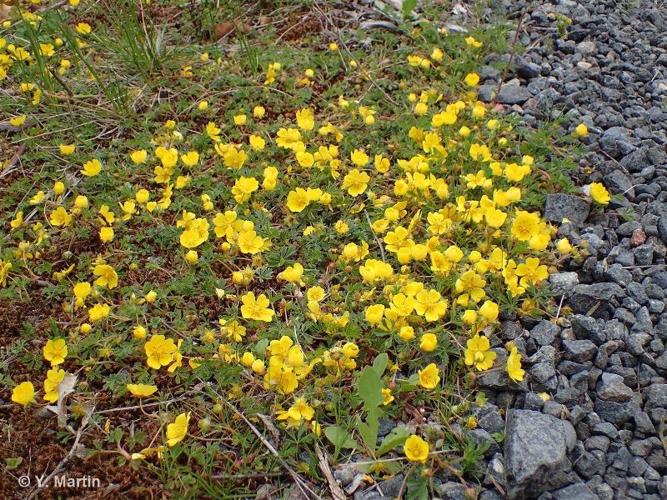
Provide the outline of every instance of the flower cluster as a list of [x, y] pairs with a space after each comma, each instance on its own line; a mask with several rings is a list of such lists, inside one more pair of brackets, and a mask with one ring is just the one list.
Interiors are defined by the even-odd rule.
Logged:
[[[308, 97], [317, 87], [321, 71], [290, 61], [265, 61], [250, 89], [262, 89], [228, 103], [208, 95], [110, 145], [79, 140], [65, 130], [52, 151], [67, 170], [52, 168], [0, 217], [9, 247], [0, 249], [0, 289], [23, 295], [30, 279], [48, 288], [48, 298], [57, 304], [52, 339], [40, 338], [44, 358], [50, 365], [43, 382], [44, 401], [58, 403], [69, 372], [109, 378], [103, 390], [115, 397], [157, 398], [175, 390], [187, 394], [200, 380], [223, 387], [229, 400], [257, 400], [285, 432], [308, 430], [309, 438], [341, 432], [341, 412], [350, 423], [356, 411], [372, 417], [378, 409], [396, 416], [436, 398], [445, 398], [452, 374], [502, 370], [514, 385], [525, 380], [520, 343], [499, 345], [493, 334], [506, 314], [535, 314], [548, 305], [542, 289], [558, 262], [579, 252], [542, 217], [535, 202], [548, 158], [537, 148], [527, 147], [514, 125], [476, 97], [479, 74], [449, 64], [455, 53], [444, 45], [422, 48], [406, 57], [410, 84], [402, 81], [391, 97], [394, 107], [346, 88], [324, 105]], [[46, 94], [40, 85], [22, 81], [20, 69], [46, 63], [65, 83], [90, 78], [87, 65], [70, 61], [77, 52], [43, 36], [38, 54], [17, 35], [8, 43], [0, 37], [0, 80], [9, 79], [26, 98], [26, 111], [9, 119], [13, 133], [23, 134]], [[183, 410], [164, 426], [164, 442], [131, 455], [134, 460], [160, 456], [186, 438], [192, 413]], [[225, 65], [206, 54], [173, 75], [179, 82], [208, 77]], [[432, 453], [428, 442], [414, 433], [400, 442], [409, 461], [425, 465]], [[365, 82], [367, 68], [332, 44], [327, 55]], [[13, 385], [11, 400], [25, 407], [35, 401], [35, 386], [28, 381]], [[362, 405], [360, 374], [370, 366], [381, 384]], [[71, 26], [80, 50], [93, 43], [94, 27], [81, 21]], [[449, 36], [459, 49], [478, 54], [485, 45], [474, 37]], [[603, 184], [591, 183], [586, 192], [598, 205], [612, 200]], [[455, 92], [441, 92], [444, 73], [456, 80]], [[39, 14], [24, 13], [22, 21], [40, 24]], [[582, 123], [572, 133], [584, 138], [589, 131]]]

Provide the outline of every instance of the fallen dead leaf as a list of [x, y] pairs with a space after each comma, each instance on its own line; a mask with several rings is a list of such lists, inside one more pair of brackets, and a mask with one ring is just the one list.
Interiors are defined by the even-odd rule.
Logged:
[[217, 41], [231, 33], [234, 32], [235, 28], [234, 24], [230, 22], [224, 22], [215, 25], [214, 30], [214, 39]]

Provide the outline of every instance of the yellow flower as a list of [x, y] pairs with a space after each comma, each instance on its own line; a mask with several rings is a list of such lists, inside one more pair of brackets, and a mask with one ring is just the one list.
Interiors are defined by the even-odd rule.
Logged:
[[297, 161], [301, 167], [307, 168], [312, 167], [315, 161], [313, 154], [306, 151], [298, 151], [296, 154]]
[[260, 151], [264, 149], [265, 147], [266, 142], [261, 136], [252, 134], [249, 138], [249, 143], [251, 147], [254, 151]]
[[108, 317], [110, 313], [110, 306], [106, 304], [98, 303], [88, 309], [89, 319], [91, 322], [95, 322], [100, 321]]
[[292, 266], [288, 266], [287, 268], [277, 275], [277, 279], [286, 281], [290, 283], [303, 284], [301, 279], [303, 275], [304, 269], [302, 265], [297, 262]]
[[388, 405], [395, 400], [394, 395], [393, 397], [391, 389], [387, 388], [382, 388], [381, 392], [383, 399], [383, 405], [386, 406]]
[[94, 282], [97, 286], [104, 287], [106, 286], [108, 289], [112, 289], [118, 286], [118, 277], [113, 267], [107, 264], [97, 264], [93, 269], [93, 274], [98, 277]]
[[13, 127], [18, 127], [22, 126], [25, 122], [27, 117], [25, 116], [27, 115], [21, 115], [14, 117], [9, 120], [10, 125], [15, 126]]
[[146, 328], [140, 325], [138, 325], [133, 328], [133, 337], [138, 340], [144, 340], [147, 334]]
[[308, 205], [310, 201], [307, 191], [302, 188], [297, 188], [297, 189], [288, 193], [286, 205], [288, 209], [292, 212], [298, 213], [304, 210]]
[[427, 461], [429, 452], [429, 444], [417, 435], [412, 435], [405, 440], [404, 448], [404, 452], [409, 461], [414, 462], [424, 463]]
[[590, 194], [592, 199], [597, 203], [602, 205], [606, 205], [610, 203], [611, 198], [609, 193], [603, 184], [599, 183], [591, 183], [590, 188]]
[[86, 299], [90, 294], [92, 290], [92, 287], [89, 282], [80, 282], [73, 286], [73, 293], [76, 298], [76, 307], [82, 307]]
[[314, 129], [315, 123], [314, 114], [312, 109], [308, 108], [304, 108], [296, 112], [297, 125], [304, 131], [310, 131]]
[[0, 286], [2, 287], [7, 286], [7, 276], [9, 276], [9, 271], [12, 267], [12, 263], [10, 262], [5, 262], [4, 260], [0, 259]]
[[368, 164], [370, 158], [363, 150], [355, 149], [350, 155], [352, 163], [357, 167], [361, 168]]
[[127, 388], [130, 393], [135, 396], [141, 398], [145, 397], [149, 397], [157, 391], [157, 386], [152, 385], [148, 384], [127, 384]]
[[87, 23], [83, 22], [81, 22], [76, 25], [75, 30], [80, 34], [85, 35], [89, 34], [93, 31], [92, 30], [91, 26]]
[[43, 348], [43, 355], [45, 360], [50, 362], [51, 366], [53, 367], [63, 363], [68, 353], [68, 349], [65, 340], [61, 338], [49, 339]]
[[174, 355], [177, 351], [177, 347], [173, 339], [166, 339], [164, 335], [153, 335], [148, 342], [145, 343], [144, 348], [147, 358], [147, 364], [150, 368], [159, 369], [163, 366], [167, 366], [172, 362]]
[[11, 400], [16, 403], [25, 406], [29, 404], [34, 401], [35, 393], [34, 387], [32, 382], [23, 382], [15, 387], [12, 391]]
[[499, 306], [494, 302], [488, 300], [484, 302], [479, 311], [480, 315], [488, 322], [493, 322], [497, 320], [499, 312]]
[[385, 310], [385, 306], [381, 304], [375, 304], [367, 307], [365, 311], [365, 318], [371, 325], [375, 325], [379, 324], [382, 320]]
[[573, 134], [577, 137], [586, 137], [589, 133], [588, 128], [584, 123], [580, 123], [575, 129]]
[[66, 372], [62, 369], [55, 368], [47, 371], [47, 376], [44, 382], [44, 391], [45, 393], [43, 397], [45, 401], [53, 403], [57, 401], [59, 397], [59, 388], [60, 382], [64, 379]]
[[467, 86], [472, 87], [476, 86], [479, 82], [480, 78], [478, 74], [476, 73], [470, 73], [465, 76], [464, 81]]
[[289, 427], [299, 426], [302, 421], [311, 421], [314, 416], [314, 410], [307, 402], [304, 398], [297, 398], [292, 406], [286, 411], [282, 411], [278, 412], [277, 420], [281, 421], [286, 420]]
[[540, 265], [540, 259], [531, 257], [525, 260], [525, 262], [520, 264], [516, 267], [515, 274], [521, 278], [520, 283], [522, 287], [526, 287], [530, 285], [536, 285], [547, 279], [549, 276], [547, 265]]
[[66, 210], [61, 206], [54, 211], [50, 214], [49, 221], [53, 226], [60, 227], [66, 227], [70, 225], [72, 221], [72, 215]]
[[566, 238], [562, 238], [556, 242], [556, 247], [558, 251], [562, 254], [567, 254], [571, 252], [573, 248], [568, 239]]
[[253, 108], [253, 116], [260, 119], [264, 117], [266, 111], [264, 107], [258, 105]]
[[247, 122], [247, 116], [244, 114], [238, 114], [240, 115], [235, 115], [233, 118], [234, 124], [238, 126], [242, 126], [246, 124]]
[[39, 204], [44, 200], [45, 196], [46, 196], [44, 192], [40, 190], [32, 197], [31, 197], [29, 201], [30, 205], [35, 205]]
[[266, 240], [260, 236], [253, 230], [239, 232], [237, 243], [240, 251], [245, 254], [251, 254], [253, 255], [261, 252], [264, 247]]
[[207, 135], [212, 141], [217, 142], [220, 140], [220, 136], [221, 130], [214, 122], [208, 122], [205, 128], [205, 131]]
[[201, 111], [205, 111], [208, 109], [209, 105], [209, 104], [207, 101], [203, 100], [204, 101], [199, 102], [197, 108]]
[[184, 165], [188, 167], [192, 167], [196, 165], [199, 161], [199, 153], [196, 151], [190, 151], [180, 156], [181, 160]]
[[100, 228], [99, 233], [100, 240], [104, 243], [110, 242], [113, 241], [114, 237], [114, 232], [113, 228], [104, 226], [106, 227], [104, 227]]
[[265, 322], [271, 322], [274, 314], [273, 310], [269, 308], [270, 301], [265, 294], [261, 294], [256, 298], [254, 292], [249, 292], [241, 297], [242, 304], [241, 309], [242, 317], [246, 319], [252, 319]]
[[363, 193], [367, 188], [370, 178], [368, 174], [355, 168], [349, 171], [349, 173], [344, 177], [342, 187], [343, 189], [347, 189], [348, 194], [355, 197]]
[[465, 38], [465, 43], [469, 46], [473, 48], [478, 48], [482, 47], [483, 43], [478, 41], [474, 38], [474, 37], [470, 36]]
[[539, 214], [518, 210], [516, 213], [514, 220], [511, 227], [511, 234], [519, 241], [529, 241], [539, 230], [540, 222], [540, 218]]
[[60, 153], [65, 156], [67, 156], [73, 154], [76, 148], [77, 147], [73, 144], [68, 145], [64, 144], [60, 144], [59, 149]]
[[476, 335], [467, 341], [467, 347], [465, 353], [465, 364], [469, 366], [474, 366], [477, 370], [482, 371], [487, 370], [493, 366], [493, 363], [496, 357], [496, 353], [490, 350], [490, 343], [487, 337], [478, 335]]
[[144, 299], [147, 303], [154, 303], [157, 298], [157, 293], [153, 290], [151, 290], [145, 294]]
[[197, 263], [199, 258], [197, 251], [193, 250], [189, 250], [185, 255], [185, 259], [188, 264], [193, 265]]
[[511, 341], [508, 345], [509, 351], [507, 362], [507, 372], [509, 377], [514, 381], [519, 382], [524, 380], [525, 372], [521, 366], [521, 355], [517, 348]]
[[435, 350], [437, 346], [438, 342], [436, 335], [431, 333], [426, 333], [421, 336], [420, 343], [420, 349], [425, 352], [431, 352]]
[[173, 447], [184, 439], [187, 433], [190, 419], [190, 412], [186, 413], [182, 413], [178, 415], [173, 423], [168, 424], [166, 433], [167, 437], [167, 443], [169, 447]]
[[440, 380], [439, 371], [435, 363], [431, 363], [423, 369], [418, 372], [419, 379], [420, 385], [424, 388], [429, 389], [433, 389], [438, 386]]
[[101, 172], [102, 166], [101, 162], [97, 159], [94, 159], [87, 162], [83, 164], [83, 169], [80, 171], [84, 176], [91, 177], [97, 176]]
[[441, 294], [436, 290], [432, 289], [430, 290], [422, 290], [416, 294], [416, 299], [415, 310], [419, 315], [424, 317], [429, 322], [439, 321], [447, 312], [448, 304], [446, 300], [442, 299]]
[[414, 328], [410, 326], [404, 326], [402, 327], [401, 327], [398, 334], [401, 339], [401, 340], [406, 341], [406, 342], [415, 338], [415, 335]]
[[259, 182], [253, 177], [245, 177], [243, 176], [236, 180], [234, 185], [231, 191], [234, 198], [237, 203], [241, 204], [250, 199], [253, 192], [257, 190], [259, 186]]
[[198, 218], [188, 222], [185, 230], [181, 234], [179, 240], [182, 246], [189, 249], [196, 248], [207, 240], [209, 236], [209, 222], [204, 218]]

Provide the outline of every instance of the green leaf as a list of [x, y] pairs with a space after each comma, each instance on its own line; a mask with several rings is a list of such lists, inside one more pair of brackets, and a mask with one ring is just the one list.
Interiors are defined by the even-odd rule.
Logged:
[[324, 431], [325, 435], [333, 445], [337, 448], [341, 448], [354, 449], [359, 448], [359, 444], [354, 439], [346, 430], [338, 426], [329, 426]]
[[404, 18], [408, 18], [417, 5], [417, 0], [404, 0], [402, 6], [402, 11]]
[[409, 429], [405, 425], [401, 425], [396, 427], [384, 438], [377, 451], [377, 455], [381, 456], [396, 448], [404, 443], [411, 433]]
[[377, 356], [373, 362], [373, 367], [377, 374], [381, 378], [385, 371], [388, 364], [389, 358], [388, 354], [385, 351]]
[[367, 422], [364, 422], [357, 416], [357, 427], [360, 435], [361, 435], [364, 442], [369, 450], [374, 451], [376, 447], [379, 427], [379, 418], [381, 411], [377, 406], [368, 410]]
[[383, 401], [381, 390], [382, 388], [382, 382], [379, 375], [373, 367], [367, 366], [362, 372], [358, 380], [358, 394], [364, 403], [364, 407], [367, 412], [371, 409], [379, 406]]
[[427, 479], [424, 477], [418, 471], [410, 475], [408, 479], [406, 484], [407, 488], [407, 494], [406, 496], [407, 500], [428, 500], [428, 486]]
[[23, 461], [23, 457], [7, 457], [9, 458], [5, 458], [6, 468], [8, 470], [13, 470], [17, 468]]

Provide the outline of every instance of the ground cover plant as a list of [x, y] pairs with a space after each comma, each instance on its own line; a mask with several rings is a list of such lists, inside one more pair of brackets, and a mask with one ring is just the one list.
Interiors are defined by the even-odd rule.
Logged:
[[[9, 496], [44, 491], [76, 495], [77, 489], [51, 489], [58, 474], [96, 476], [107, 490], [138, 496], [170, 492], [177, 496], [241, 497], [298, 495], [342, 498], [359, 487], [404, 472], [400, 491], [409, 498], [430, 498], [439, 472], [454, 473], [474, 497], [478, 460], [485, 450], [461, 432], [476, 425], [469, 410], [484, 397], [474, 391], [476, 374], [493, 370], [521, 385], [524, 375], [517, 347], [490, 343], [500, 317], [558, 315], [544, 284], [561, 259], [585, 255], [556, 234], [538, 213], [545, 193], [566, 189], [571, 145], [587, 131], [582, 125], [569, 137], [554, 137], [550, 130], [529, 131], [498, 107], [477, 101], [478, 71], [486, 55], [507, 39], [501, 28], [472, 26], [464, 33], [442, 27], [443, 5], [424, 5], [420, 12], [387, 10], [397, 29], [367, 31], [340, 16], [340, 7], [326, 2], [196, 2], [22, 2], [5, 11], [0, 38], [0, 145], [0, 312], [3, 486]], [[346, 493], [333, 477], [347, 469], [356, 479]], [[590, 194], [600, 204], [610, 201], [604, 187], [594, 184]], [[24, 474], [34, 479], [26, 491], [17, 482]], [[47, 483], [38, 491], [36, 477]]]

